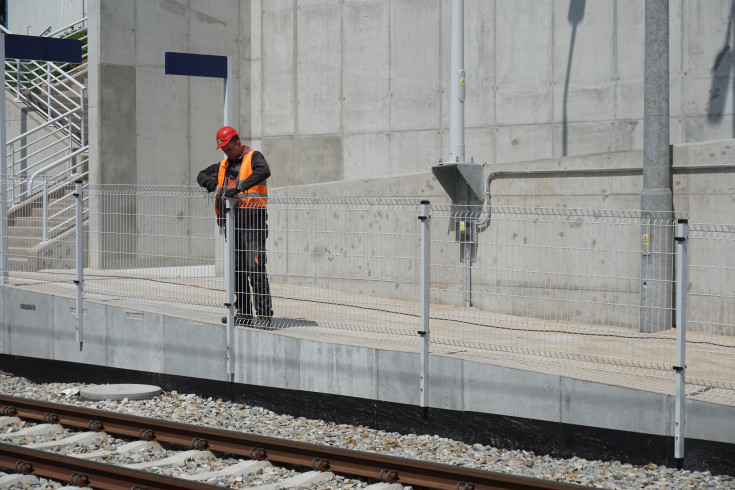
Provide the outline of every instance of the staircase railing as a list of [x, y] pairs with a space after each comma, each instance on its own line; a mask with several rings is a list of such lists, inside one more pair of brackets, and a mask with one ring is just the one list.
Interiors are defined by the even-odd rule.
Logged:
[[[9, 209], [34, 195], [26, 187], [23, 182], [25, 177], [35, 174], [38, 169], [45, 168], [46, 172], [58, 178], [65, 176], [70, 180], [74, 180], [74, 173], [80, 171], [81, 167], [70, 159], [62, 156], [78, 155], [88, 149], [86, 145], [76, 149], [69, 132], [74, 111], [69, 111], [25, 133], [7, 141], [7, 174], [10, 178], [7, 195]], [[55, 169], [48, 166], [62, 167]]]
[[[64, 229], [67, 225], [52, 218], [64, 211], [66, 201], [71, 201], [75, 180], [88, 180], [88, 144], [86, 140], [85, 85], [74, 77], [84, 76], [87, 68], [87, 17], [48, 34], [47, 37], [72, 38], [82, 40], [82, 64], [59, 63], [27, 60], [5, 60], [6, 68], [5, 88], [16, 101], [31, 107], [38, 116], [45, 117], [47, 121], [7, 141], [7, 165], [8, 185], [7, 200], [9, 215], [30, 203], [43, 208], [43, 240], [46, 241], [58, 233], [54, 228]], [[51, 191], [56, 197], [49, 199]], [[0, 30], [9, 33], [6, 29], [0, 26]], [[52, 221], [58, 224], [50, 227]]]
[[[81, 64], [57, 63], [42, 61], [5, 59], [6, 74], [5, 87], [14, 97], [17, 102], [21, 102], [35, 109], [40, 114], [44, 114], [49, 121], [71, 110], [76, 111], [71, 120], [73, 138], [78, 145], [85, 146], [85, 113], [84, 109], [85, 85], [74, 78], [87, 68], [87, 50], [83, 49]], [[49, 34], [49, 37], [61, 33], [60, 38], [72, 38], [82, 40], [83, 46], [86, 46], [87, 34], [87, 17]], [[1, 25], [0, 30], [6, 33], [11, 33]]]
[[[26, 195], [30, 197], [40, 193], [42, 197], [42, 243], [46, 242], [51, 238], [60, 234], [73, 226], [74, 222], [74, 212], [75, 203], [71, 184], [72, 180], [86, 180], [88, 172], [88, 160], [85, 147], [61, 158], [35, 171], [28, 180], [26, 184]], [[50, 198], [55, 190], [63, 191], [66, 187], [67, 192], [62, 192], [58, 198]], [[64, 163], [62, 172], [53, 173]], [[84, 213], [85, 220], [87, 212], [85, 208]]]

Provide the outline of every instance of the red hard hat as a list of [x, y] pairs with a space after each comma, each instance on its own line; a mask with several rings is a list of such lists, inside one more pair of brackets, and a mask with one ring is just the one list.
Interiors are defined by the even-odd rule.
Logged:
[[216, 135], [217, 149], [219, 149], [226, 145], [234, 136], [239, 136], [238, 132], [233, 128], [229, 126], [225, 126], [218, 130]]

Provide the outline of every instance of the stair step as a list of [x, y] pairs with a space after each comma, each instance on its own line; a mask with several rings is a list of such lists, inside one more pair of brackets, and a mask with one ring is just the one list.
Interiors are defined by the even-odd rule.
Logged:
[[19, 272], [31, 272], [30, 262], [29, 258], [25, 257], [15, 257], [11, 255], [8, 258], [8, 267], [10, 271]]
[[[62, 209], [68, 206], [62, 206], [61, 205], [54, 207], [50, 207], [47, 212], [47, 216], [55, 218], [52, 219], [59, 221], [63, 221], [69, 218], [74, 216], [75, 210], [73, 207], [68, 209]], [[31, 213], [31, 218], [36, 219], [33, 221], [39, 224], [42, 222], [43, 214], [43, 207], [34, 208]]]
[[42, 236], [42, 228], [39, 223], [39, 226], [35, 227], [25, 227], [21, 228], [14, 226], [8, 227], [8, 233], [9, 241], [16, 239], [22, 239], [37, 238]]

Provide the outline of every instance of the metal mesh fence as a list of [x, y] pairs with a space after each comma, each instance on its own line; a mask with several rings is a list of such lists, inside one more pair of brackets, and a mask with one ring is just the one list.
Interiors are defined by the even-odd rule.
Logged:
[[735, 392], [735, 225], [690, 224], [688, 246], [687, 323], [686, 334], [687, 338], [686, 355], [688, 395], [700, 398], [732, 399]]
[[415, 336], [418, 320], [417, 296], [419, 271], [418, 200], [376, 199], [317, 199], [271, 198], [268, 203], [269, 225], [268, 250], [268, 269], [273, 287], [275, 316], [273, 326], [317, 324], [321, 327], [389, 333], [399, 336]]
[[[432, 206], [432, 345], [435, 350], [457, 352], [458, 348], [487, 358], [502, 359], [521, 365], [577, 368], [643, 375], [673, 380], [671, 367], [675, 352], [675, 334], [672, 328], [673, 258], [673, 221], [645, 219], [635, 212], [552, 209], [495, 208], [489, 211], [469, 206]], [[648, 280], [642, 280], [644, 269], [642, 257], [657, 258], [648, 272]]]
[[28, 198], [18, 204], [7, 207], [7, 217], [2, 227], [7, 237], [4, 245], [7, 249], [8, 274], [19, 284], [44, 284], [60, 288], [74, 287], [73, 276], [76, 266], [75, 256], [76, 238], [74, 227], [75, 203], [73, 196], [74, 184], [62, 183], [53, 180], [36, 179], [36, 188], [31, 191], [32, 180], [25, 178], [12, 178], [3, 183], [6, 189], [6, 197], [10, 196], [10, 189], [16, 187], [27, 193]]
[[[673, 394], [676, 330], [674, 310], [674, 220], [645, 217], [640, 212], [434, 205], [430, 209], [430, 335], [432, 352], [572, 376], [596, 379]], [[419, 199], [269, 198], [267, 240], [263, 249], [247, 240], [236, 243], [236, 250], [249, 252], [266, 268], [273, 316], [267, 328], [287, 332], [304, 331], [357, 338], [359, 342], [401, 343], [401, 349], [419, 350], [421, 272]], [[171, 186], [89, 186], [84, 189], [84, 294], [89, 296], [177, 309], [216, 322], [225, 311], [224, 237], [216, 221], [214, 196], [200, 189]], [[687, 378], [690, 397], [711, 398], [733, 402], [735, 390], [735, 227], [690, 224], [687, 296]], [[9, 283], [16, 285], [42, 284], [74, 291], [76, 234], [69, 186], [9, 209], [4, 227]], [[261, 316], [263, 289], [251, 281], [251, 314]], [[265, 227], [236, 222], [241, 232]], [[237, 274], [246, 270], [236, 262]]]
[[215, 231], [216, 225], [213, 219], [213, 199], [200, 189], [175, 186], [89, 186], [87, 193], [89, 197], [87, 262], [84, 273], [86, 293], [185, 305], [218, 306], [222, 304], [222, 277], [214, 272], [217, 268], [216, 249], [221, 246]]

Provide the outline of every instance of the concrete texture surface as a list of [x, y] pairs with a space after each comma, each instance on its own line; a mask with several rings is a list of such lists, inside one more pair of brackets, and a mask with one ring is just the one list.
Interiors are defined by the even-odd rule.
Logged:
[[[103, 325], [88, 325], [89, 333], [108, 331], [106, 336], [84, 344], [88, 357], [74, 357], [65, 352], [75, 332], [68, 322], [58, 322], [59, 309], [69, 315], [69, 300], [54, 294], [7, 286], [0, 288], [2, 338], [11, 340], [2, 345], [2, 354], [81, 362], [97, 365], [223, 381], [228, 379], [225, 360], [226, 345], [225, 326], [183, 314], [172, 315], [134, 309], [120, 304], [85, 301], [88, 324], [91, 316]], [[583, 371], [576, 377], [525, 370], [479, 362], [451, 354], [430, 356], [429, 406], [444, 409], [520, 417], [527, 419], [665, 436], [673, 435], [673, 396], [585, 380]], [[292, 336], [288, 331], [274, 332], [235, 328], [235, 382], [259, 386], [324, 393], [412, 405], [419, 404], [419, 358], [417, 353], [403, 350], [394, 343], [384, 341], [385, 347], [369, 347], [314, 338]], [[735, 428], [726, 422], [735, 417], [735, 407], [688, 398], [685, 437], [734, 444]], [[23, 308], [18, 305], [35, 305], [37, 309]]]
[[[248, 142], [263, 150], [275, 171], [270, 186], [277, 187], [426, 171], [447, 154], [450, 0], [362, 0], [182, 2], [97, 0], [90, 3], [90, 118], [93, 182], [194, 183], [196, 171], [220, 158], [211, 141], [222, 122], [222, 81], [164, 75], [164, 52], [173, 51], [231, 56], [233, 60], [233, 122]], [[644, 21], [641, 1], [602, 2], [469, 0], [465, 1], [466, 155], [482, 163], [495, 164], [642, 149]], [[671, 142], [678, 144], [733, 137], [733, 104], [726, 103], [731, 66], [717, 57], [725, 46], [730, 3], [725, 0], [698, 0], [670, 6], [671, 87], [670, 92]]]

